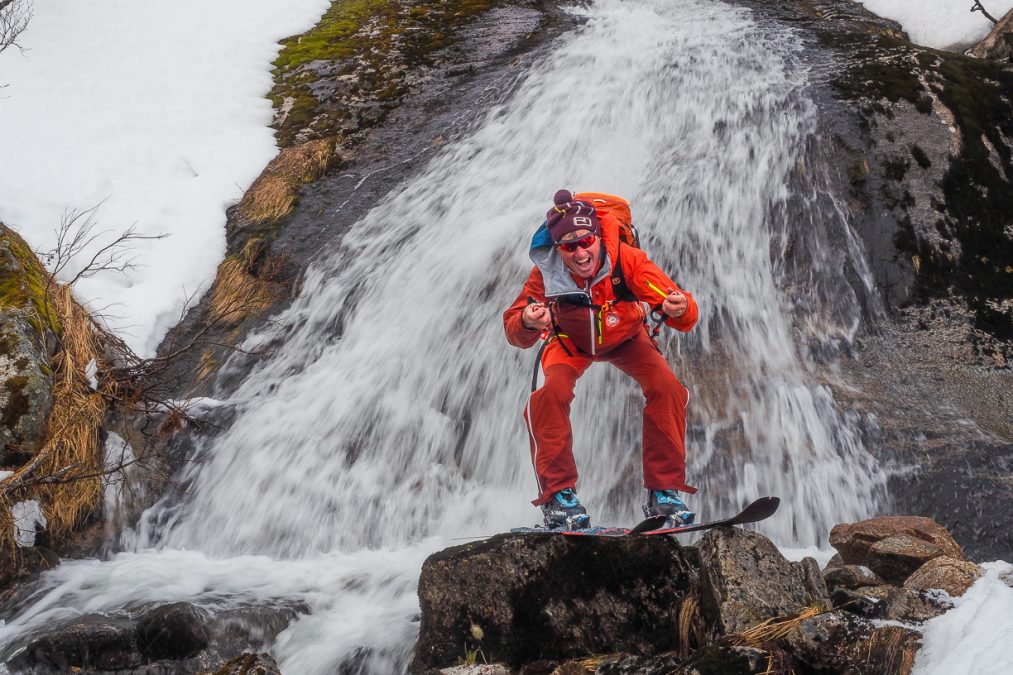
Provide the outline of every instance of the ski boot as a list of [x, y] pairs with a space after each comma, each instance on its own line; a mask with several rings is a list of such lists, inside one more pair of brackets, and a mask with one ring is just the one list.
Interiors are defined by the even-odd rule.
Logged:
[[693, 524], [696, 516], [679, 496], [678, 492], [674, 490], [648, 490], [649, 494], [648, 503], [642, 506], [646, 517], [661, 515], [668, 516], [667, 528]]
[[585, 507], [581, 504], [572, 488], [564, 488], [558, 492], [546, 503], [541, 505], [544, 518], [544, 526], [551, 530], [568, 530], [585, 529], [590, 527], [590, 517], [587, 513]]

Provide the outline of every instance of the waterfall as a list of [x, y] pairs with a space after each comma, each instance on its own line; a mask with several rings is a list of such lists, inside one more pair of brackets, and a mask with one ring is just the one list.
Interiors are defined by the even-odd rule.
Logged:
[[[784, 546], [816, 546], [834, 523], [867, 516], [883, 501], [883, 478], [861, 442], [857, 417], [838, 407], [814, 354], [848, 342], [858, 325], [861, 291], [847, 281], [863, 269], [858, 249], [810, 157], [817, 123], [796, 36], [784, 27], [758, 23], [749, 10], [701, 0], [598, 0], [581, 11], [587, 22], [563, 38], [506, 100], [357, 223], [310, 267], [294, 305], [243, 347], [278, 345], [229, 397], [236, 418], [219, 436], [206, 440], [183, 475], [187, 496], [149, 509], [125, 550], [107, 561], [68, 563], [48, 575], [45, 588], [0, 630], [5, 645], [45, 624], [87, 611], [123, 612], [150, 603], [186, 599], [218, 610], [253, 604], [304, 603], [312, 612], [292, 622], [273, 645], [284, 672], [329, 673], [354, 660], [364, 672], [392, 672], [407, 665], [416, 629], [415, 581], [424, 556], [461, 537], [493, 534], [540, 519], [522, 417], [535, 355], [506, 345], [500, 316], [530, 271], [526, 245], [558, 188], [612, 192], [629, 198], [648, 255], [698, 299], [702, 318], [693, 333], [664, 335], [661, 347], [689, 394], [688, 480], [702, 489], [690, 503], [705, 518], [727, 515], [758, 495], [781, 495], [782, 512], [759, 528]], [[581, 498], [597, 524], [631, 524], [640, 517], [640, 390], [609, 365], [596, 363], [578, 383], [572, 418]]]

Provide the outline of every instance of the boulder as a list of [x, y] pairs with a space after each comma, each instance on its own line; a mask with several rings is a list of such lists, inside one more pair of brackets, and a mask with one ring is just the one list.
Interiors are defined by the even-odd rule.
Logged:
[[823, 572], [823, 576], [828, 590], [832, 593], [835, 589], [840, 588], [851, 590], [864, 587], [882, 585], [886, 583], [871, 570], [863, 565], [842, 565], [841, 567], [829, 568]]
[[930, 542], [904, 534], [897, 534], [876, 542], [869, 548], [868, 566], [888, 583], [901, 584], [915, 571], [927, 562], [944, 554], [943, 549]]
[[923, 592], [892, 586], [876, 586], [857, 589], [853, 591], [842, 588], [836, 589], [831, 596], [835, 607], [869, 619], [892, 620], [914, 623], [920, 623], [940, 615], [949, 609], [950, 605], [933, 599]]
[[112, 670], [133, 668], [145, 663], [138, 650], [133, 626], [111, 622], [101, 617], [93, 617], [44, 633], [35, 639], [11, 661], [12, 670], [71, 672], [77, 669]]
[[905, 588], [916, 590], [940, 589], [944, 591], [951, 597], [960, 597], [981, 575], [980, 568], [973, 563], [952, 558], [948, 556], [941, 556], [928, 561], [914, 572], [904, 583]]
[[232, 659], [227, 662], [213, 674], [216, 675], [281, 675], [281, 672], [272, 656], [266, 653], [260, 653], [256, 654], [246, 653]]
[[0, 443], [0, 466], [18, 467], [34, 454], [42, 440], [52, 403], [49, 361], [51, 348], [56, 344], [53, 311], [47, 299], [48, 275], [27, 243], [16, 233], [0, 223]]
[[768, 619], [796, 615], [808, 606], [830, 603], [826, 587], [815, 560], [807, 558], [800, 562], [789, 562], [769, 539], [757, 533], [728, 527], [712, 529], [700, 542], [700, 595], [701, 607], [706, 618], [722, 634], [738, 633]]
[[188, 658], [207, 646], [209, 641], [209, 633], [206, 623], [208, 618], [204, 612], [190, 603], [180, 602], [158, 607], [144, 614], [137, 624], [137, 638], [140, 651], [148, 660]]
[[514, 666], [540, 660], [564, 660], [594, 654], [627, 652], [646, 655], [677, 649], [678, 645], [678, 614], [683, 599], [696, 578], [694, 549], [684, 549], [671, 537], [584, 538], [535, 533], [499, 535], [487, 540], [450, 548], [430, 556], [423, 565], [418, 590], [421, 608], [420, 633], [410, 671], [415, 672], [456, 665], [465, 654], [480, 649], [487, 660]]
[[959, 560], [968, 560], [961, 548], [945, 528], [932, 519], [918, 516], [883, 516], [850, 524], [840, 524], [834, 527], [830, 534], [829, 542], [839, 553], [846, 564], [866, 565], [878, 573], [875, 567], [869, 564], [869, 554], [873, 545], [882, 540], [897, 535], [906, 535], [937, 546], [942, 550], [941, 555], [946, 555]]
[[909, 675], [917, 651], [920, 646], [920, 635], [916, 631], [896, 626], [875, 627], [872, 623], [842, 611], [837, 611], [814, 616], [800, 622], [784, 640], [784, 645], [798, 661], [806, 664], [807, 668], [794, 668], [796, 672], [848, 673], [852, 675]]

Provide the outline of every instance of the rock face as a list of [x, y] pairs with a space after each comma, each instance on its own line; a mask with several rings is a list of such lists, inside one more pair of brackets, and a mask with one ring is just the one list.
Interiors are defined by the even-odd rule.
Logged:
[[1013, 10], [1010, 10], [994, 27], [986, 37], [966, 52], [970, 56], [1006, 63], [1013, 63]]
[[746, 630], [767, 619], [795, 615], [810, 606], [830, 604], [826, 587], [815, 560], [808, 558], [798, 563], [788, 562], [770, 540], [757, 533], [731, 528], [719, 528], [708, 533], [700, 543], [700, 599], [704, 614], [720, 633], [729, 634]]
[[0, 465], [17, 467], [34, 454], [44, 432], [52, 402], [49, 363], [50, 349], [55, 342], [50, 309], [45, 299], [48, 279], [45, 271], [26, 242], [12, 230], [0, 223], [0, 439], [2, 446]]
[[949, 604], [931, 600], [923, 593], [910, 589], [886, 585], [880, 586], [859, 588], [853, 591], [841, 588], [836, 589], [832, 595], [834, 606], [856, 615], [871, 619], [892, 620], [919, 623], [940, 615], [950, 608]]
[[867, 567], [860, 565], [844, 565], [840, 567], [829, 568], [824, 573], [824, 580], [829, 592], [841, 588], [852, 590], [865, 587], [884, 585], [885, 582]]
[[456, 664], [468, 653], [480, 648], [487, 661], [503, 662], [515, 666], [532, 661], [570, 658], [590, 654], [625, 652], [648, 654], [678, 648], [678, 616], [681, 603], [696, 577], [695, 553], [668, 537], [572, 538], [549, 534], [504, 535], [438, 552], [425, 561], [418, 586], [422, 615], [419, 640], [410, 670], [414, 672]]
[[981, 576], [981, 572], [977, 565], [970, 562], [945, 556], [940, 556], [926, 563], [905, 580], [904, 587], [909, 589], [920, 590], [941, 589], [952, 597], [959, 597]]
[[133, 668], [142, 664], [143, 660], [138, 651], [133, 626], [108, 622], [99, 616], [81, 621], [51, 632], [45, 633], [34, 640], [10, 663], [15, 671], [46, 669], [57, 672], [71, 672], [75, 669], [113, 670]]
[[932, 559], [945, 555], [958, 560], [967, 560], [963, 551], [945, 528], [929, 518], [910, 516], [885, 516], [849, 524], [841, 524], [834, 527], [830, 535], [830, 543], [840, 554], [845, 563], [866, 566], [887, 581], [900, 584], [922, 565]]
[[857, 675], [909, 675], [920, 641], [920, 636], [916, 631], [894, 626], [875, 627], [859, 618], [840, 611], [815, 616], [803, 621], [786, 637], [787, 647], [794, 657], [810, 667], [803, 672], [846, 673]]

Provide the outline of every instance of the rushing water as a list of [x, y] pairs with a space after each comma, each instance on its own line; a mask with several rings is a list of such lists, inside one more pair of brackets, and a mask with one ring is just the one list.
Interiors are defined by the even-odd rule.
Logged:
[[[500, 314], [529, 271], [526, 244], [558, 187], [614, 192], [630, 198], [649, 255], [696, 296], [703, 317], [693, 333], [665, 336], [664, 353], [690, 390], [689, 481], [702, 487], [693, 504], [706, 518], [736, 509], [755, 496], [777, 493], [784, 501], [780, 514], [759, 527], [784, 546], [820, 545], [831, 525], [876, 511], [884, 483], [848, 415], [839, 409], [812, 358], [846, 344], [859, 322], [859, 296], [846, 277], [861, 277], [862, 265], [841, 213], [811, 166], [815, 116], [795, 36], [782, 27], [759, 25], [747, 10], [701, 0], [599, 0], [586, 10], [587, 23], [563, 39], [511, 97], [370, 213], [307, 272], [301, 295], [276, 326], [250, 339], [248, 346], [281, 344], [230, 397], [236, 419], [226, 431], [203, 445], [184, 477], [187, 498], [150, 509], [121, 552], [109, 560], [67, 564], [49, 574], [45, 588], [0, 631], [5, 644], [54, 621], [90, 611], [122, 612], [184, 598], [219, 612], [250, 605], [305, 606], [312, 612], [292, 622], [272, 646], [285, 673], [330, 673], [353, 660], [367, 672], [395, 672], [406, 665], [417, 629], [415, 583], [423, 558], [458, 537], [490, 534], [539, 519], [521, 412], [527, 394], [533, 355], [506, 345]], [[604, 364], [593, 367], [578, 384], [573, 419], [581, 498], [597, 522], [633, 523], [642, 500], [639, 452], [641, 395], [634, 384]]]

